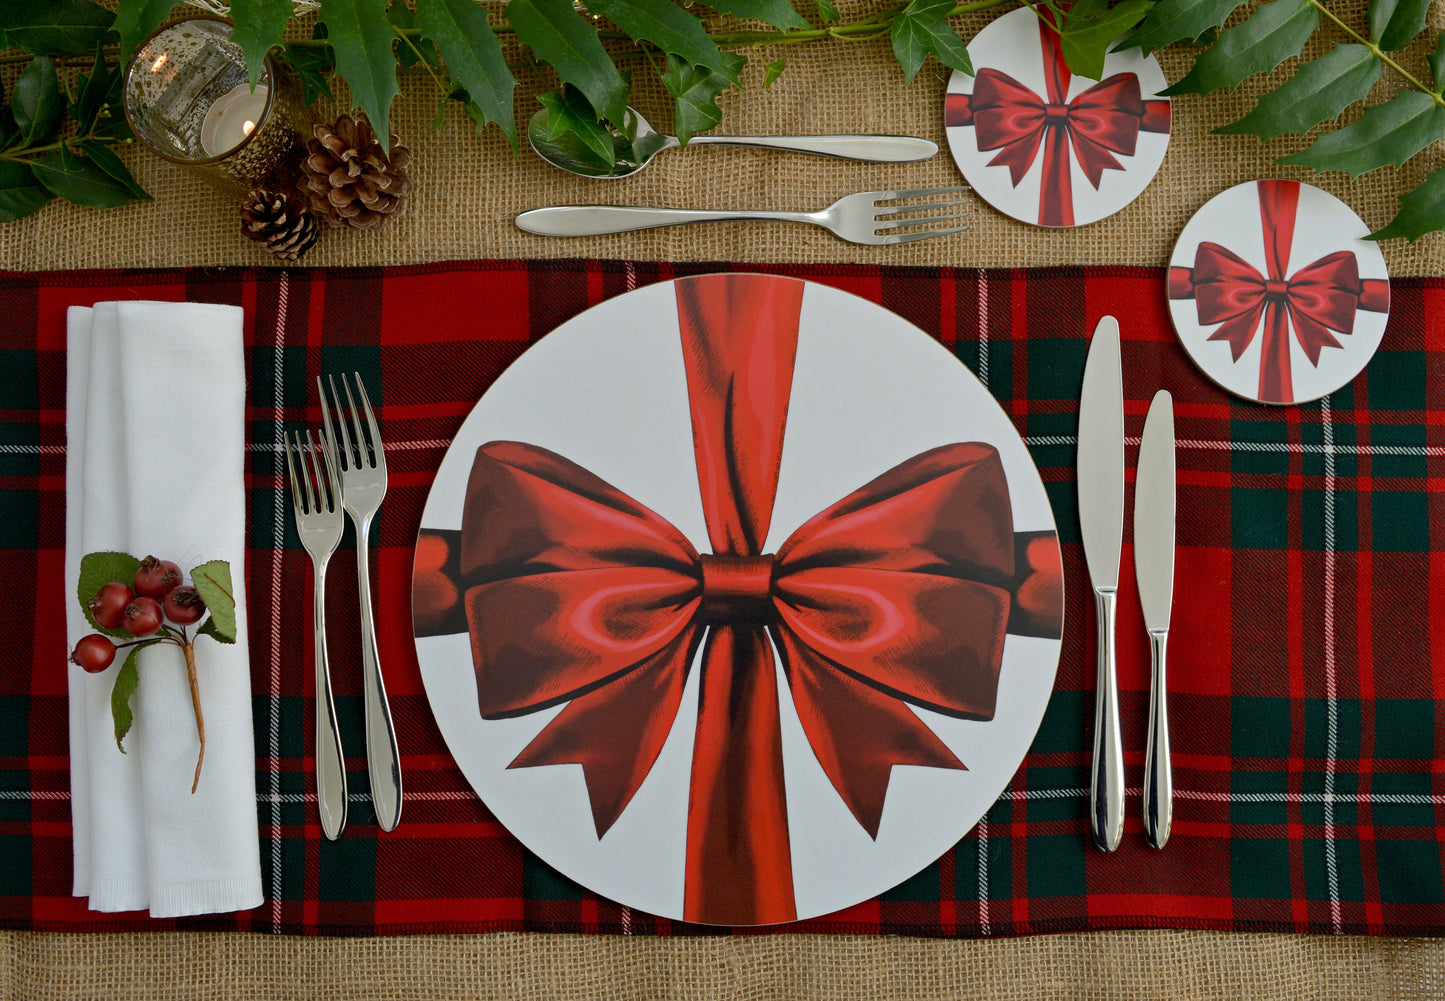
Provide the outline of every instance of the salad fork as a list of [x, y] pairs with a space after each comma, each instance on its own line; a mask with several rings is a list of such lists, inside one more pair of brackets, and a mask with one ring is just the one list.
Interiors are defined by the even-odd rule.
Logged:
[[298, 537], [310, 556], [314, 571], [313, 625], [316, 684], [316, 729], [317, 805], [323, 831], [328, 839], [336, 840], [346, 825], [347, 799], [345, 767], [331, 684], [325, 625], [325, 580], [328, 563], [340, 540], [345, 522], [339, 504], [336, 471], [324, 433], [320, 448], [308, 429], [303, 443], [299, 432], [285, 435], [284, 441]]
[[369, 781], [377, 819], [382, 831], [391, 831], [398, 825], [402, 807], [402, 790], [398, 748], [390, 709], [380, 669], [369, 572], [370, 526], [386, 494], [387, 476], [384, 449], [376, 419], [359, 373], [352, 373], [350, 381], [344, 374], [341, 380], [346, 402], [345, 410], [334, 377], [327, 377], [331, 395], [318, 375], [325, 437], [340, 478], [341, 501], [355, 528], [362, 658], [365, 693], [365, 726]]

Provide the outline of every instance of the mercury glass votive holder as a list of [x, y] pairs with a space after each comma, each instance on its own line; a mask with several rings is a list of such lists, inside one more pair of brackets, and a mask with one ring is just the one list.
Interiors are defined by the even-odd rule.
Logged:
[[305, 155], [304, 141], [314, 119], [301, 100], [299, 80], [281, 71], [268, 54], [254, 90], [250, 85], [243, 50], [232, 41], [233, 24], [215, 16], [197, 16], [163, 26], [142, 43], [127, 68], [124, 83], [124, 113], [137, 140], [159, 156], [192, 171], [224, 193], [242, 196], [256, 187], [290, 186]]

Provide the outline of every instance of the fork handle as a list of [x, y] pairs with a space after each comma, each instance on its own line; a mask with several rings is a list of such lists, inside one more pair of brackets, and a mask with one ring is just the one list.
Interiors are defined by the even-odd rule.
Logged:
[[380, 669], [369, 574], [370, 518], [357, 523], [357, 560], [363, 671], [365, 694], [365, 725], [369, 778], [374, 807], [380, 828], [390, 832], [399, 824], [402, 807], [402, 783], [396, 734]]
[[546, 207], [522, 212], [514, 219], [517, 227], [527, 232], [551, 236], [583, 236], [619, 233], [691, 223], [742, 220], [788, 221], [824, 225], [820, 219], [809, 213], [761, 211], [742, 212], [711, 210], [685, 210], [607, 205], [574, 205]]
[[344, 829], [347, 817], [347, 792], [344, 760], [330, 678], [325, 619], [325, 585], [326, 563], [319, 563], [315, 568], [313, 619], [314, 631], [314, 655], [316, 679], [316, 774], [318, 811], [324, 835], [330, 840], [336, 840]]

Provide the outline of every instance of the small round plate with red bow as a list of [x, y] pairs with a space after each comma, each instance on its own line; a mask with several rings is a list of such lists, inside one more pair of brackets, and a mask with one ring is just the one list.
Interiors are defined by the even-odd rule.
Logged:
[[1100, 81], [1073, 75], [1065, 62], [1057, 29], [1028, 6], [1001, 16], [979, 32], [968, 49], [976, 74], [952, 73], [945, 98], [946, 133], [952, 155], [969, 184], [990, 205], [1015, 219], [1045, 227], [1066, 228], [1095, 222], [1119, 211], [1141, 194], [1158, 171], [1167, 149], [1170, 129], [1170, 100], [1159, 95], [1168, 85], [1155, 58], [1136, 49], [1107, 53]]
[[467, 779], [498, 819], [536, 855], [588, 889], [629, 907], [676, 919], [723, 925], [763, 925], [830, 914], [869, 899], [909, 878], [958, 843], [997, 798], [1021, 764], [1050, 698], [1062, 639], [1062, 573], [1056, 529], [1042, 481], [1011, 421], [978, 381], [939, 341], [879, 306], [830, 287], [778, 276], [723, 273], [654, 284], [601, 303], [539, 340], [492, 385], [459, 430], [437, 474], [423, 514], [415, 561], [412, 614], [423, 681], [441, 732]]
[[1171, 317], [1184, 348], [1204, 374], [1228, 392], [1263, 403], [1285, 405], [1320, 399], [1350, 382], [1364, 369], [1382, 341], [1390, 306], [1390, 286], [1384, 258], [1377, 244], [1365, 239], [1370, 229], [1345, 203], [1321, 189], [1295, 181], [1272, 179], [1239, 184], [1215, 196], [1198, 211], [1182, 232], [1170, 260], [1168, 295]]

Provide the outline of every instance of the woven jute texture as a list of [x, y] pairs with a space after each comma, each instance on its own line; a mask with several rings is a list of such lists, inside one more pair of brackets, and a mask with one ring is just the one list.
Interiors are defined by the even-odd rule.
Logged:
[[[229, 934], [82, 935], [0, 932], [0, 997], [142, 999], [380, 998], [675, 999], [1074, 999], [1434, 999], [1445, 997], [1445, 941], [1127, 930], [982, 942], [789, 935], [675, 939], [503, 934], [335, 940]], [[1272, 164], [1303, 140], [1213, 136], [1210, 130], [1247, 112], [1261, 89], [1287, 76], [1289, 66], [1236, 92], [1176, 99], [1170, 151], [1156, 180], [1136, 202], [1109, 220], [1073, 231], [1049, 231], [1017, 223], [980, 204], [972, 232], [893, 248], [860, 248], [809, 228], [771, 224], [697, 226], [618, 237], [554, 240], [522, 234], [510, 221], [519, 210], [543, 205], [596, 202], [730, 209], [813, 209], [852, 191], [951, 185], [962, 181], [947, 152], [941, 113], [947, 73], [931, 63], [907, 86], [883, 43], [822, 43], [754, 53], [744, 77], [747, 90], [725, 98], [723, 132], [742, 134], [886, 132], [928, 136], [944, 150], [922, 164], [883, 166], [720, 148], [668, 152], [634, 179], [603, 183], [572, 178], [543, 165], [529, 150], [515, 155], [495, 128], [479, 137], [453, 105], [442, 133], [432, 131], [437, 97], [427, 76], [406, 75], [392, 126], [415, 153], [410, 210], [374, 233], [330, 231], [304, 261], [309, 266], [375, 266], [459, 259], [572, 257], [769, 262], [839, 262], [997, 267], [1078, 263], [1163, 265], [1184, 221], [1213, 194], [1235, 183], [1273, 175], [1307, 180], [1338, 195], [1375, 228], [1394, 216], [1397, 198], [1445, 162], [1440, 142], [1403, 170], [1381, 170], [1357, 180]], [[238, 206], [170, 164], [133, 148], [122, 154], [156, 201], [108, 211], [83, 210], [56, 201], [21, 223], [0, 226], [0, 267], [16, 270], [276, 264], [238, 233]], [[1397, 240], [1383, 245], [1392, 274], [1445, 274], [1445, 240], [1439, 233], [1411, 245]], [[671, 124], [664, 96], [639, 73], [633, 101], [660, 129]], [[531, 116], [544, 76], [523, 75], [516, 102], [519, 122]], [[762, 87], [763, 66], [783, 54], [788, 68], [771, 89]], [[1161, 61], [1171, 81], [1183, 73], [1187, 56], [1167, 51]], [[1363, 0], [1330, 5], [1349, 21], [1362, 22]], [[1406, 68], [1426, 73], [1424, 45], [1404, 54]], [[989, 19], [981, 13], [959, 23], [969, 37]], [[1437, 0], [1430, 16], [1436, 28], [1445, 27], [1445, 4]], [[1312, 45], [1320, 51], [1344, 36], [1324, 34]], [[839, 3], [847, 17], [874, 3]]]

